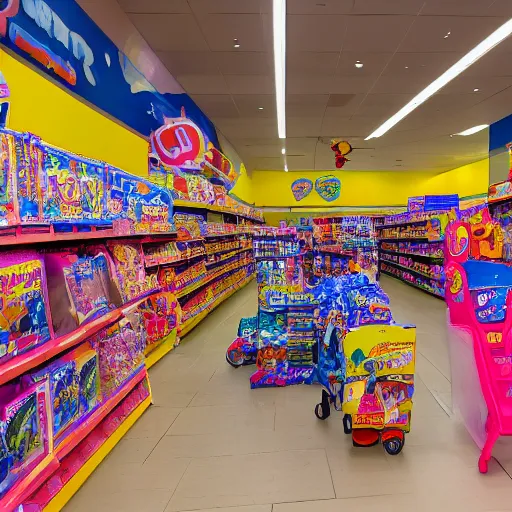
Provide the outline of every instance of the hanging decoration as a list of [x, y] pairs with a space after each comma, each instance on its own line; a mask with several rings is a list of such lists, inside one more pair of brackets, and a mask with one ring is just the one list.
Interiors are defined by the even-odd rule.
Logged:
[[306, 197], [310, 194], [313, 188], [313, 184], [311, 180], [303, 178], [295, 180], [292, 184], [291, 189], [293, 194], [296, 201], [300, 201]]
[[339, 198], [341, 190], [341, 183], [339, 179], [332, 175], [329, 175], [318, 178], [315, 183], [315, 189], [322, 199], [326, 201], [330, 202], [334, 201]]
[[335, 162], [336, 168], [341, 169], [349, 159], [345, 156], [351, 153], [353, 149], [349, 142], [345, 141], [337, 140], [331, 140], [331, 149], [335, 154]]

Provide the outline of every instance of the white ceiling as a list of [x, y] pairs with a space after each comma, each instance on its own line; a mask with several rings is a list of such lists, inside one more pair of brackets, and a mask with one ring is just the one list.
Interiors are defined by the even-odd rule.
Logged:
[[[512, 37], [504, 42], [384, 136], [367, 142], [363, 139], [451, 65], [512, 16], [512, 0], [288, 0], [287, 83], [287, 148], [289, 170], [333, 169], [334, 161], [329, 142], [332, 137], [349, 139], [355, 148], [345, 170], [424, 170], [441, 172], [487, 156], [487, 132], [468, 137], [448, 136], [478, 124], [488, 124], [512, 113]], [[236, 148], [249, 169], [282, 169], [281, 142], [277, 136], [273, 76], [271, 0], [118, 0], [119, 4], [170, 72]], [[238, 38], [241, 46], [238, 50], [233, 47], [233, 38]], [[364, 63], [362, 70], [354, 67], [356, 59]]]

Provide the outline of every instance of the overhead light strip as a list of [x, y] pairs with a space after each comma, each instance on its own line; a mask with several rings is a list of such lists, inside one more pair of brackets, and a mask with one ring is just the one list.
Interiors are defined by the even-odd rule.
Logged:
[[510, 19], [456, 63], [416, 96], [399, 111], [390, 118], [364, 140], [380, 137], [392, 128], [423, 103], [476, 62], [488, 52], [503, 41], [512, 34], [512, 19]]
[[273, 31], [275, 76], [276, 98], [278, 133], [279, 138], [286, 139], [286, 116], [285, 105], [286, 83], [286, 0], [273, 0]]

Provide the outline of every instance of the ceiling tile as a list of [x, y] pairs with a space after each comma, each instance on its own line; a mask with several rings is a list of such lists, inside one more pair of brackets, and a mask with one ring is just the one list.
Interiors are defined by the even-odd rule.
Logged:
[[426, 0], [355, 0], [352, 14], [383, 14], [387, 15], [394, 14], [402, 14], [415, 15], [419, 13]]
[[[495, 30], [503, 23], [503, 19], [494, 17], [430, 16], [418, 16], [412, 28], [402, 42], [398, 51], [403, 52], [460, 52], [467, 53]], [[449, 38], [444, 37], [450, 32]]]
[[310, 74], [312, 75], [295, 75], [287, 74], [287, 92], [290, 94], [295, 94], [299, 95], [306, 94], [328, 94], [332, 91], [334, 78], [330, 76]]
[[195, 94], [191, 96], [195, 102], [206, 115], [214, 119], [217, 117], [236, 118], [240, 117], [240, 113], [231, 96], [227, 94]]
[[370, 90], [376, 81], [375, 77], [367, 76], [338, 76], [333, 80], [330, 92], [336, 94], [364, 94]]
[[509, 55], [499, 52], [496, 48], [488, 53], [464, 72], [463, 76], [485, 77], [489, 77], [512, 76], [512, 60]]
[[358, 137], [365, 137], [370, 133], [372, 128], [378, 124], [375, 118], [367, 117], [354, 117], [350, 118], [324, 118], [321, 128], [320, 135], [337, 138]]
[[325, 16], [340, 14], [348, 14], [352, 11], [354, 0], [291, 0], [288, 4], [287, 10], [288, 14], [311, 15], [327, 15]]
[[287, 48], [293, 48], [293, 51], [316, 52], [338, 52], [342, 49], [348, 18], [340, 15], [324, 16], [296, 15], [287, 15]]
[[228, 118], [217, 118], [216, 123], [224, 134], [231, 140], [233, 138], [268, 138], [277, 137], [277, 124], [274, 119], [264, 118], [266, 119], [243, 118], [236, 120]]
[[489, 7], [485, 13], [487, 15], [497, 16], [512, 17], [512, 3], [508, 0], [495, 0]]
[[407, 52], [395, 53], [382, 74], [385, 76], [393, 76], [403, 80], [416, 80], [420, 79], [425, 82], [425, 86], [443, 73], [463, 56], [463, 53], [455, 52], [421, 52], [417, 53]]
[[401, 77], [390, 75], [382, 75], [376, 82], [370, 93], [381, 94], [393, 94], [397, 93], [404, 94], [417, 94], [429, 84], [429, 80], [421, 79], [423, 78], [413, 76], [406, 80]]
[[[380, 75], [386, 68], [393, 55], [392, 53], [379, 53], [355, 52], [341, 51], [339, 62], [336, 71], [336, 75], [341, 76], [371, 76], [375, 77]], [[355, 65], [358, 61], [363, 64], [363, 68], [359, 68]]]
[[191, 11], [187, 0], [146, 0], [142, 2], [139, 0], [118, 0], [119, 5], [121, 6], [126, 13], [154, 13], [158, 14], [167, 13], [191, 13]]
[[251, 14], [268, 13], [272, 13], [272, 4], [271, 0], [188, 0], [188, 1], [191, 7], [194, 12], [199, 15], [202, 14], [215, 13], [226, 14], [247, 13]]
[[234, 50], [234, 39], [238, 39], [241, 46], [238, 50], [240, 54], [246, 51], [255, 52], [264, 52], [266, 48], [263, 26], [265, 20], [258, 14], [203, 14], [197, 15], [197, 19], [209, 47], [213, 51], [229, 52]]
[[197, 74], [193, 75], [179, 75], [175, 77], [189, 95], [198, 94], [225, 94], [228, 92], [224, 77], [220, 74], [202, 75]]
[[224, 78], [227, 84], [229, 92], [232, 94], [255, 94], [259, 95], [264, 94], [271, 94], [274, 92], [273, 79], [272, 77], [263, 75], [226, 75]]
[[273, 61], [270, 54], [263, 52], [243, 52], [232, 51], [228, 52], [213, 52], [209, 58], [217, 65], [219, 70], [225, 75], [269, 75], [273, 74]]
[[329, 99], [329, 95], [307, 94], [288, 94], [286, 98], [286, 113], [288, 117], [322, 117]]
[[473, 92], [476, 87], [480, 90], [475, 93], [481, 96], [482, 98], [490, 96], [512, 85], [512, 77], [488, 77], [484, 76], [476, 77], [461, 75], [445, 86], [440, 92], [445, 94], [456, 93], [460, 94]]
[[412, 99], [413, 95], [400, 93], [382, 94], [371, 93], [366, 96], [357, 110], [356, 113], [361, 116], [370, 116], [382, 119], [388, 118], [400, 109]]
[[480, 17], [488, 15], [487, 10], [494, 0], [426, 0], [425, 4], [421, 12], [422, 15], [438, 15], [461, 16], [473, 16]]
[[347, 32], [343, 49], [344, 51], [355, 52], [395, 52], [401, 42], [410, 28], [415, 18], [411, 16], [393, 15], [387, 15], [377, 16], [369, 15], [367, 16], [351, 16], [347, 26]]
[[292, 137], [317, 137], [319, 133], [322, 122], [322, 116], [318, 117], [287, 117], [287, 136]]
[[[260, 95], [262, 94], [244, 94], [240, 95], [233, 95], [232, 97], [242, 117], [269, 118], [275, 119], [276, 106], [275, 105], [275, 96], [272, 94]], [[258, 109], [263, 106], [263, 111]]]
[[331, 76], [335, 73], [339, 58], [339, 52], [297, 52], [295, 47], [291, 47], [287, 53], [287, 72], [294, 75], [309, 74], [313, 73], [319, 75], [327, 75]]
[[218, 74], [219, 68], [215, 60], [211, 58], [211, 52], [207, 51], [201, 52], [169, 52], [157, 51], [156, 54], [173, 76], [193, 74], [202, 74], [202, 75], [210, 73], [214, 74]]
[[189, 14], [129, 14], [130, 19], [154, 51], [178, 51], [182, 52], [207, 51], [208, 47], [199, 27], [193, 15]]

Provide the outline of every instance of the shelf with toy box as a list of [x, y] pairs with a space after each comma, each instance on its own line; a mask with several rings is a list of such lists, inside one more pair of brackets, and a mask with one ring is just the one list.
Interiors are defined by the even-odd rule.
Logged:
[[0, 130], [0, 145], [4, 157], [0, 171], [9, 193], [0, 200], [0, 223], [5, 234], [0, 249], [0, 305], [3, 321], [0, 326], [0, 504], [0, 510], [59, 510], [150, 403], [151, 398], [144, 354], [172, 337], [177, 331], [177, 301], [174, 295], [161, 290], [157, 282], [145, 273], [142, 247], [147, 243], [176, 238], [172, 218], [172, 201], [168, 192], [146, 181], [101, 162], [84, 158], [54, 147], [29, 134]]
[[481, 451], [478, 465], [480, 472], [486, 473], [495, 442], [502, 435], [512, 436], [512, 350], [510, 342], [510, 333], [512, 326], [512, 308], [511, 229], [510, 216], [512, 197], [509, 192], [511, 187], [506, 182], [490, 186], [488, 198], [489, 205], [472, 208], [452, 219], [447, 228], [446, 299], [449, 312], [448, 317], [449, 339], [452, 379], [452, 392], [454, 409], [462, 418], [468, 430]]
[[426, 196], [409, 198], [407, 212], [384, 217], [381, 221], [377, 231], [379, 240], [379, 268], [383, 273], [393, 276], [429, 293], [442, 298], [444, 294], [444, 233], [448, 220], [448, 212], [452, 209], [458, 210], [458, 195], [448, 196]]
[[269, 228], [269, 227], [256, 228], [253, 234], [254, 254], [256, 261], [258, 288], [258, 313], [256, 317], [242, 320], [241, 324], [251, 324], [254, 330], [244, 337], [245, 329], [241, 327], [238, 337], [227, 350], [226, 360], [235, 367], [254, 362], [257, 368], [254, 374], [250, 377], [251, 387], [282, 386], [311, 382], [314, 368], [313, 353], [316, 342], [314, 322], [314, 306], [311, 295], [304, 288], [301, 258], [301, 244], [295, 227]]
[[161, 288], [176, 295], [180, 304], [181, 318], [178, 328], [178, 334], [182, 336], [189, 331], [191, 325], [197, 325], [196, 319], [201, 319], [228, 296], [226, 291], [233, 288], [239, 283], [246, 283], [254, 273], [254, 260], [252, 256], [252, 242], [250, 227], [206, 222], [204, 214], [178, 212], [173, 215], [179, 241], [145, 246], [145, 259], [148, 270], [156, 279]]
[[352, 272], [361, 272], [369, 277], [372, 282], [376, 281], [378, 272], [377, 243], [375, 228], [373, 218], [366, 216], [345, 216], [341, 217], [313, 218], [314, 258], [311, 272], [318, 277], [325, 276], [335, 276]]

